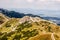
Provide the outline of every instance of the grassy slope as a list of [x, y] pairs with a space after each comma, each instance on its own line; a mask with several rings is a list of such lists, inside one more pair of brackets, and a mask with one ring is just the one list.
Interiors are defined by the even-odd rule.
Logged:
[[[58, 40], [60, 40], [60, 27], [59, 26], [54, 24], [47, 21], [33, 22], [30, 23], [30, 21], [27, 21], [21, 24], [19, 22], [20, 19], [18, 18], [12, 18], [6, 21], [6, 22], [1, 25], [0, 30], [0, 40], [55, 40], [53, 39]], [[53, 37], [52, 35], [53, 33]]]

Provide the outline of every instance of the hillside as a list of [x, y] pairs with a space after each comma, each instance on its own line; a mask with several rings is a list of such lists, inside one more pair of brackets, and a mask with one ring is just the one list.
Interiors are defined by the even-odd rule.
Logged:
[[[25, 16], [21, 18], [10, 18], [2, 14], [0, 16], [0, 21], [1, 19], [0, 24], [0, 40], [60, 40], [60, 25], [59, 27], [56, 23], [46, 20], [45, 20], [41, 18], [37, 17]], [[1, 24], [1, 22], [2, 22], [2, 23]]]

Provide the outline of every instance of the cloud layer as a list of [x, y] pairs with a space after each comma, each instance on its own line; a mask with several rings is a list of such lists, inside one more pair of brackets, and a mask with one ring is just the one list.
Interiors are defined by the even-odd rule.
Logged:
[[0, 8], [28, 8], [37, 9], [41, 9], [54, 10], [60, 10], [60, 0], [0, 0]]

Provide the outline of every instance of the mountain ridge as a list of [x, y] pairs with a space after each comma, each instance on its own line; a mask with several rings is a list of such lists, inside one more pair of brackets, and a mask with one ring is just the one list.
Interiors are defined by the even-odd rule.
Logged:
[[[37, 17], [43, 18], [43, 19], [52, 21], [57, 24], [60, 25], [60, 18], [54, 17], [42, 17], [37, 15], [31, 14], [26, 14], [14, 11], [11, 11], [10, 9], [10, 11], [6, 9], [0, 8], [0, 13], [1, 13], [7, 16], [13, 18], [11, 17], [17, 18], [21, 18], [25, 16]], [[12, 16], [12, 14], [13, 14], [13, 15]]]
[[[59, 26], [53, 22], [46, 20], [43, 19], [39, 17], [37, 17], [25, 16], [21, 18], [13, 18], [15, 17], [9, 18], [5, 16], [0, 16], [3, 17], [0, 19], [6, 20], [4, 19], [3, 18], [9, 19], [7, 20], [3, 23], [0, 25], [0, 40], [46, 40], [44, 39], [49, 40], [60, 40], [60, 26]], [[4, 14], [3, 13], [3, 15], [4, 15]]]
[[[0, 13], [2, 13], [9, 17], [21, 18], [25, 16], [30, 16], [35, 17], [39, 17], [41, 16], [30, 14], [26, 14], [13, 11], [9, 11], [5, 9], [0, 8]], [[13, 14], [13, 15], [12, 16], [12, 14]]]

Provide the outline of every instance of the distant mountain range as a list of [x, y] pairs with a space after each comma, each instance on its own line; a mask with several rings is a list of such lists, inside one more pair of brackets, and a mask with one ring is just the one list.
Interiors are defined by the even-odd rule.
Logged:
[[12, 18], [13, 17], [17, 18], [21, 18], [25, 16], [37, 17], [38, 17], [48, 20], [52, 21], [58, 24], [59, 26], [60, 24], [60, 18], [54, 17], [42, 17], [37, 15], [31, 14], [26, 14], [14, 11], [10, 11], [6, 9], [0, 8], [0, 13], [2, 13], [7, 16]]
[[52, 21], [59, 25], [60, 25], [60, 18], [56, 17], [41, 17], [44, 19]]
[[26, 14], [14, 11], [9, 11], [5, 9], [0, 9], [0, 13], [2, 13], [9, 17], [21, 18], [25, 16], [37, 17], [41, 17], [40, 16], [31, 14]]

